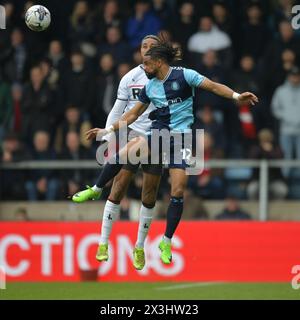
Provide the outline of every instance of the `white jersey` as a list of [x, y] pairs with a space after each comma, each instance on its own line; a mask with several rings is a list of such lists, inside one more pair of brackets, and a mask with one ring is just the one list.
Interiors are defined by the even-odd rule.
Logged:
[[[139, 95], [142, 89], [146, 84], [149, 80], [146, 75], [141, 64], [124, 75], [119, 84], [117, 96], [117, 100], [125, 102], [122, 104], [117, 104], [124, 106], [123, 110], [113, 108], [109, 116], [106, 124], [106, 128], [111, 124], [109, 118], [115, 118], [113, 113], [118, 113], [121, 111], [123, 114], [133, 108], [138, 100]], [[134, 122], [128, 127], [138, 132], [144, 134], [149, 130], [151, 125], [151, 121], [148, 117], [150, 112], [155, 109], [152, 103], [148, 106], [146, 111]]]

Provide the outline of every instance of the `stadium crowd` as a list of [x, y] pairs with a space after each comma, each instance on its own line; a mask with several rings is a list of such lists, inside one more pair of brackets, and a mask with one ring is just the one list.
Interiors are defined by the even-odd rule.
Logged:
[[[261, 98], [259, 104], [253, 107], [246, 105], [240, 106], [203, 91], [196, 92], [194, 108], [196, 119], [194, 128], [205, 128], [204, 145], [206, 159], [284, 159], [300, 158], [300, 71], [298, 67], [300, 56], [300, 30], [294, 30], [291, 25], [293, 0], [268, 1], [208, 0], [195, 1], [157, 0], [120, 1], [114, 0], [99, 1], [69, 0], [62, 5], [58, 0], [38, 1], [49, 9], [52, 15], [52, 23], [49, 29], [43, 32], [32, 32], [24, 25], [24, 11], [35, 3], [31, 1], [0, 1], [6, 10], [6, 30], [0, 30], [0, 162], [5, 163], [31, 159], [41, 161], [60, 159], [68, 160], [95, 159], [97, 144], [92, 144], [84, 138], [84, 132], [91, 127], [104, 127], [106, 119], [113, 105], [120, 80], [129, 70], [141, 62], [139, 45], [143, 37], [163, 30], [174, 44], [182, 48], [183, 58], [181, 65], [193, 68], [211, 79], [228, 85], [237, 92], [251, 91]], [[94, 170], [34, 170], [30, 171], [0, 170], [1, 200], [62, 200], [76, 192], [86, 184], [93, 184], [96, 175]], [[233, 198], [246, 199], [256, 199], [258, 192], [258, 170], [239, 169], [238, 180], [234, 170], [206, 169], [200, 176], [190, 176], [187, 196], [208, 199], [228, 199], [229, 207], [235, 207]], [[271, 168], [270, 173], [270, 195], [275, 199], [300, 198], [300, 192], [292, 187], [297, 178], [296, 172]], [[139, 173], [129, 189], [128, 198], [139, 199], [142, 185]], [[168, 196], [169, 187], [167, 178], [162, 180], [159, 197], [163, 199]]]

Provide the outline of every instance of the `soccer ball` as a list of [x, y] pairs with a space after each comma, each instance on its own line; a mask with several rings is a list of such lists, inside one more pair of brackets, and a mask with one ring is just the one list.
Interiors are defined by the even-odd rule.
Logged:
[[45, 7], [41, 5], [35, 5], [30, 7], [27, 11], [25, 15], [25, 22], [26, 24], [31, 30], [36, 31], [43, 31], [49, 27], [51, 20], [51, 15], [48, 9]]

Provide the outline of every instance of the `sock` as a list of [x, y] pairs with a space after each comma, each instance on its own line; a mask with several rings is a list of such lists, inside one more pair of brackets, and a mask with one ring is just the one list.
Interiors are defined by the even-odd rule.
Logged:
[[136, 244], [136, 247], [140, 248], [144, 248], [144, 243], [149, 231], [153, 216], [154, 206], [150, 208], [143, 205], [142, 203], [140, 210], [139, 218], [138, 237]]
[[120, 212], [120, 205], [107, 200], [105, 206], [103, 214], [102, 224], [101, 231], [101, 238], [100, 243], [103, 244], [107, 244], [108, 242], [109, 237], [111, 233], [113, 222], [117, 219]]
[[123, 164], [114, 164], [106, 163], [103, 168], [96, 182], [96, 185], [97, 187], [102, 189], [109, 181], [117, 175], [122, 168], [123, 166]]
[[103, 189], [96, 186], [98, 185], [94, 185], [92, 188], [93, 191], [100, 193], [102, 190]]
[[171, 197], [170, 203], [167, 212], [167, 224], [165, 233], [165, 237], [170, 239], [172, 238], [181, 219], [181, 218], [183, 211], [183, 198], [181, 197]]

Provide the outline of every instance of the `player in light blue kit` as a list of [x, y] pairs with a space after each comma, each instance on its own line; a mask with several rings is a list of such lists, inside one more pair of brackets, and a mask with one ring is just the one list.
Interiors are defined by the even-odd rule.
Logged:
[[[139, 100], [131, 110], [123, 115], [119, 122], [116, 122], [107, 129], [94, 128], [87, 132], [87, 138], [90, 139], [98, 135], [102, 136], [110, 132], [117, 130], [126, 123], [127, 126], [136, 120], [147, 108], [151, 101], [156, 109], [150, 113], [149, 117], [153, 120], [151, 130], [156, 129], [166, 129], [180, 134], [190, 129], [194, 121], [193, 112], [193, 104], [194, 88], [200, 88], [209, 91], [225, 98], [234, 99], [241, 103], [255, 104], [259, 100], [256, 96], [249, 92], [238, 94], [228, 87], [212, 81], [193, 70], [179, 67], [172, 67], [170, 66], [178, 55], [178, 50], [173, 48], [169, 43], [163, 43], [149, 49], [145, 55], [143, 63], [144, 69], [146, 74], [150, 80], [140, 93]], [[171, 182], [171, 198], [167, 213], [167, 223], [165, 233], [163, 238], [159, 245], [161, 252], [161, 259], [163, 263], [170, 264], [172, 259], [171, 246], [171, 240], [180, 221], [183, 210], [183, 195], [186, 187], [188, 176], [185, 171], [187, 165], [183, 156], [180, 163], [174, 161], [174, 145], [171, 144], [169, 170]], [[107, 163], [103, 169], [101, 179], [101, 185], [105, 185], [121, 169], [122, 165]], [[135, 140], [128, 143], [126, 152], [129, 153], [132, 148], [136, 148], [135, 144], [140, 143]]]

